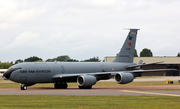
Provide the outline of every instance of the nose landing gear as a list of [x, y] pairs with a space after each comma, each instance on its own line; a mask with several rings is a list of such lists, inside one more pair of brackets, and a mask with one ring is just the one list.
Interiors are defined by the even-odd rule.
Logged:
[[27, 86], [23, 84], [21, 84], [21, 88], [20, 86], [21, 90], [26, 90], [27, 88]]

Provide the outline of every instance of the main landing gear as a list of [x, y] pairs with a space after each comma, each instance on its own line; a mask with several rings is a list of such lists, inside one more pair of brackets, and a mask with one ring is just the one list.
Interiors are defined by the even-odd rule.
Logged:
[[27, 88], [27, 86], [23, 84], [21, 84], [21, 88], [20, 86], [21, 90], [26, 90]]
[[57, 82], [54, 84], [54, 88], [57, 89], [67, 89], [68, 86], [66, 82]]
[[79, 89], [91, 89], [92, 88], [92, 84], [91, 86], [79, 86]]

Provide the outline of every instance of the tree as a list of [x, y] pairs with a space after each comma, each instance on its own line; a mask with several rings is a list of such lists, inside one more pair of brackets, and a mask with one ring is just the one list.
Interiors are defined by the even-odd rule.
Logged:
[[177, 57], [180, 57], [180, 53], [179, 54], [178, 52]]
[[[134, 57], [138, 57], [137, 52], [137, 50], [135, 48]], [[119, 54], [119, 51], [116, 55], [116, 58]]]
[[135, 48], [134, 57], [138, 57], [137, 52], [137, 50]]
[[78, 60], [74, 59], [68, 59], [67, 62], [80, 62]]
[[56, 61], [64, 62], [68, 62], [66, 61], [70, 59], [71, 58], [67, 55], [62, 55], [64, 56], [58, 56], [56, 59]]
[[19, 59], [15, 61], [15, 64], [22, 63], [24, 61], [20, 59]]
[[45, 62], [42, 60], [37, 60], [39, 61], [34, 61], [37, 62]]
[[13, 61], [10, 62], [12, 66], [13, 64], [14, 66]]
[[81, 62], [100, 62], [102, 60], [99, 60], [99, 57], [95, 57], [88, 59]]
[[119, 53], [117, 53], [116, 56], [117, 57]]
[[0, 62], [0, 69], [8, 69], [11, 65], [12, 67], [12, 64], [8, 62]]
[[42, 59], [36, 56], [32, 56], [34, 57], [30, 57], [24, 60], [24, 62], [35, 62], [41, 60], [42, 60]]
[[150, 49], [144, 48], [140, 53], [140, 57], [153, 57], [153, 54]]
[[52, 62], [56, 61], [65, 62], [79, 62], [79, 61], [75, 59], [71, 59], [68, 55], [62, 55], [64, 56], [59, 56], [56, 58], [51, 59], [47, 59], [46, 62]]

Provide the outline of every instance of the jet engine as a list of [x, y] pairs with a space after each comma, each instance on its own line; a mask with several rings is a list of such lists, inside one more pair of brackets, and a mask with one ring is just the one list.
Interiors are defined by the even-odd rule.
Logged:
[[96, 77], [88, 75], [83, 75], [85, 76], [80, 76], [77, 78], [77, 82], [79, 86], [81, 86], [86, 87], [91, 86], [95, 84], [96, 84], [97, 80]]
[[115, 76], [115, 79], [118, 84], [124, 84], [132, 82], [134, 78], [133, 74], [129, 73], [125, 73], [121, 72], [119, 74], [118, 72]]

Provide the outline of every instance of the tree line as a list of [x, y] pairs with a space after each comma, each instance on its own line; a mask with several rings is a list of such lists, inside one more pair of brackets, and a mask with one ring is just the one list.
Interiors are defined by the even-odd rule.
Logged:
[[[147, 48], [144, 48], [140, 53], [140, 57], [153, 57], [153, 54], [151, 50]], [[137, 50], [135, 48], [134, 57], [138, 57], [137, 52]]]
[[25, 60], [19, 59], [14, 62], [15, 63], [11, 62], [0, 62], [0, 69], [7, 69], [11, 66], [19, 63], [26, 62], [56, 62], [54, 61], [61, 62], [98, 62], [102, 61], [98, 58], [100, 57], [95, 57], [88, 59], [80, 61], [75, 59], [71, 59], [68, 55], [62, 55], [64, 56], [59, 56], [55, 58], [49, 59], [48, 59], [45, 61], [41, 60], [43, 59], [36, 56], [34, 56], [24, 59]]
[[[75, 59], [71, 59], [68, 55], [62, 55], [64, 56], [59, 56], [55, 58], [44, 60], [46, 61], [41, 60], [43, 59], [36, 56], [34, 56], [24, 59], [25, 60], [19, 59], [14, 62], [0, 62], [0, 69], [7, 69], [11, 66], [15, 64], [21, 63], [24, 62], [56, 62], [54, 61], [63, 62], [98, 62], [102, 61], [98, 58], [100, 57], [95, 57], [88, 59], [80, 61]], [[140, 53], [140, 57], [153, 57], [153, 54], [151, 50], [147, 48], [144, 48]], [[138, 57], [137, 51], [135, 48], [134, 57]], [[180, 53], [179, 54], [178, 52], [177, 57], [180, 57]], [[118, 55], [117, 53], [116, 57]], [[104, 63], [104, 60], [103, 61]]]

